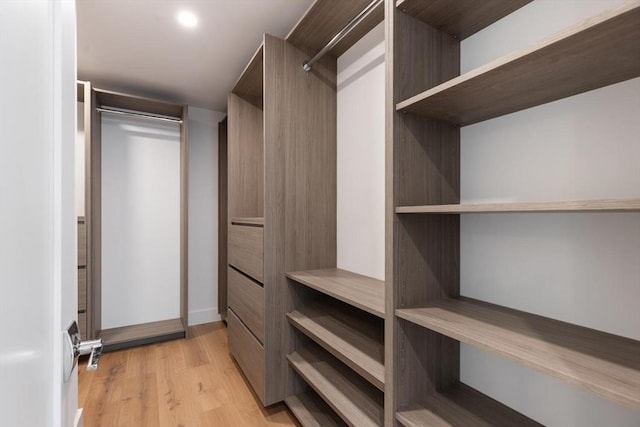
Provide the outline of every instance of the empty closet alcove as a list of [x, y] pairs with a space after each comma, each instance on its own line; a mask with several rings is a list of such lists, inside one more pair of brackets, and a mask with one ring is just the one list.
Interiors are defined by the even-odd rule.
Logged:
[[78, 83], [78, 101], [83, 102], [83, 115], [85, 174], [84, 204], [87, 256], [84, 268], [86, 272], [86, 336], [103, 338], [107, 350], [185, 336], [187, 328], [187, 122], [187, 106], [180, 105], [93, 88], [90, 82]]

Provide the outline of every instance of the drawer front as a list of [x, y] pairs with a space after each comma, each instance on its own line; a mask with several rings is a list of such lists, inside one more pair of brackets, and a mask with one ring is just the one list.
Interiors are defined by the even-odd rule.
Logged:
[[78, 324], [81, 337], [82, 340], [86, 340], [88, 339], [87, 332], [87, 322], [86, 313], [82, 313], [78, 314]]
[[263, 281], [263, 227], [235, 225], [230, 225], [228, 237], [228, 262], [241, 271], [262, 283]]
[[77, 270], [78, 272], [78, 311], [85, 310], [87, 309], [87, 282], [86, 269], [82, 268]]
[[83, 221], [82, 223], [78, 223], [78, 258], [77, 263], [78, 261], [78, 266], [86, 266], [87, 252], [87, 232], [86, 225]]
[[229, 350], [236, 360], [258, 396], [264, 404], [264, 350], [262, 346], [236, 316], [232, 310], [228, 310], [228, 340]]
[[264, 343], [264, 288], [231, 267], [228, 267], [228, 305], [258, 339], [262, 343]]

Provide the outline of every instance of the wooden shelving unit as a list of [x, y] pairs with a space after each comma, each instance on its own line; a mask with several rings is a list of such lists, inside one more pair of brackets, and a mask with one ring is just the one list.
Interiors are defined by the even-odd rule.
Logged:
[[533, 213], [537, 212], [544, 213], [555, 212], [559, 213], [582, 212], [640, 212], [640, 199], [610, 199], [606, 200], [565, 201], [549, 202], [498, 203], [480, 204], [460, 204], [438, 205], [405, 206], [396, 207], [395, 212], [399, 214], [416, 214], [420, 213], [435, 214], [489, 213]]
[[460, 215], [466, 213], [640, 212], [640, 199], [617, 199], [466, 204], [460, 202], [460, 127], [508, 114], [640, 76], [640, 0], [634, 0], [460, 76], [460, 41], [528, 3], [524, 1], [418, 0], [388, 0], [386, 4], [387, 124], [387, 270], [385, 338], [386, 346], [385, 425], [398, 426], [539, 425], [526, 417], [460, 382], [460, 342], [471, 344], [580, 387], [612, 401], [637, 409], [640, 404], [640, 342], [515, 310], [460, 297]]
[[400, 423], [407, 427], [435, 426], [440, 427], [461, 426], [490, 427], [498, 426], [507, 427], [515, 426], [522, 427], [532, 427], [541, 425], [498, 402], [463, 384], [442, 391], [431, 396], [427, 402], [397, 413], [396, 418]]
[[349, 426], [379, 426], [383, 424], [383, 393], [365, 381], [359, 376], [328, 353], [318, 347], [305, 347], [299, 349], [288, 357], [289, 362], [296, 371], [325, 401]]
[[347, 425], [335, 413], [315, 392], [310, 390], [297, 395], [291, 396], [285, 399], [286, 404], [296, 417], [303, 427], [339, 427]]
[[384, 318], [385, 313], [384, 300], [384, 282], [379, 280], [340, 269], [334, 268], [305, 271], [287, 273], [287, 277], [297, 282], [379, 317]]
[[396, 310], [396, 316], [451, 338], [495, 353], [529, 367], [558, 378], [598, 394], [606, 398], [634, 408], [640, 406], [640, 342], [563, 322], [466, 298], [441, 300], [426, 307], [401, 309]]
[[515, 52], [427, 90], [397, 104], [398, 111], [417, 114], [463, 126], [486, 120], [591, 90], [640, 76], [640, 24], [640, 4], [636, 1], [630, 1], [624, 5], [563, 31], [520, 51]]
[[332, 305], [328, 303], [311, 302], [287, 315], [291, 324], [332, 354], [379, 389], [384, 391], [384, 344], [383, 329], [378, 325]]
[[100, 336], [103, 341], [105, 351], [111, 351], [133, 346], [149, 344], [155, 342], [170, 340], [178, 338], [183, 338], [185, 335], [185, 329], [180, 318], [179, 318], [122, 327], [102, 330]]

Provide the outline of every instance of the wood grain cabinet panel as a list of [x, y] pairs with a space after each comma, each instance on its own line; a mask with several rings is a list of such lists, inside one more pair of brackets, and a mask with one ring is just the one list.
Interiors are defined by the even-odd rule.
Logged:
[[83, 218], [78, 220], [78, 252], [77, 250], [78, 257], [77, 262], [78, 266], [86, 266], [87, 262], [87, 244], [86, 246], [87, 238], [87, 231], [86, 224]]
[[264, 281], [263, 242], [263, 227], [257, 227], [231, 224], [229, 227], [228, 242], [229, 247], [228, 256], [229, 264], [258, 281], [262, 283]]
[[264, 343], [264, 288], [239, 272], [232, 267], [228, 267], [228, 290], [229, 300], [228, 305], [246, 325], [261, 343]]
[[264, 401], [264, 348], [244, 325], [235, 314], [232, 308], [228, 312], [228, 340], [229, 350], [240, 366], [261, 401]]
[[87, 280], [86, 269], [82, 268], [83, 269], [78, 269], [78, 312], [85, 311], [87, 310]]

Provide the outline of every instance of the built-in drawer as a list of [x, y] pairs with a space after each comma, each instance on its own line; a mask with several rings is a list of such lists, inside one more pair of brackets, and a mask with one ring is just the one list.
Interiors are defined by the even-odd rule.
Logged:
[[81, 337], [82, 340], [86, 340], [88, 339], [87, 332], [87, 317], [86, 313], [79, 313], [78, 316], [78, 325]]
[[78, 258], [77, 260], [78, 266], [86, 266], [87, 261], [87, 231], [86, 224], [83, 218], [82, 219], [78, 218], [78, 248], [77, 252]]
[[81, 268], [77, 270], [78, 272], [78, 311], [87, 310], [87, 277], [85, 268]]
[[229, 228], [228, 239], [228, 262], [241, 271], [262, 283], [263, 281], [263, 227], [230, 224]]
[[228, 342], [229, 350], [236, 360], [258, 396], [264, 404], [264, 348], [259, 342], [243, 324], [234, 313], [232, 308], [228, 312], [227, 326], [228, 324]]
[[258, 339], [262, 343], [264, 343], [264, 290], [262, 286], [237, 271], [232, 267], [228, 267], [228, 305]]

